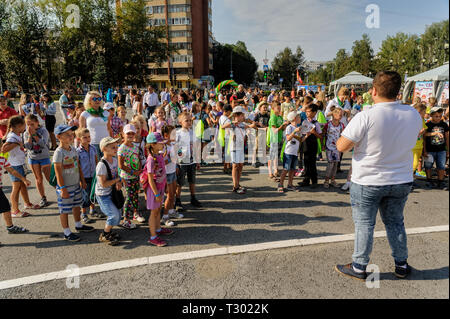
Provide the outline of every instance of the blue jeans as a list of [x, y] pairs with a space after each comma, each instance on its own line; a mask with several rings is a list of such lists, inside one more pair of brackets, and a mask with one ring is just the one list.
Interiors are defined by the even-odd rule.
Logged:
[[119, 225], [121, 217], [121, 213], [119, 209], [117, 209], [117, 208], [113, 202], [112, 203], [111, 195], [102, 196], [96, 195], [96, 197], [102, 212], [107, 216], [107, 219], [106, 224], [109, 226], [115, 226]]
[[354, 246], [353, 263], [357, 268], [365, 270], [365, 267], [368, 265], [373, 244], [373, 235], [376, 222], [376, 216], [379, 209], [381, 218], [385, 226], [388, 240], [392, 251], [392, 255], [396, 264], [403, 264], [408, 259], [407, 238], [405, 230], [403, 212], [407, 199], [412, 187], [412, 183], [396, 185], [380, 186], [365, 186], [354, 183], [352, 183], [350, 191], [353, 219], [355, 226], [355, 239]]
[[432, 163], [425, 161], [425, 167], [426, 169], [430, 169], [432, 168], [434, 163], [436, 163], [436, 166], [437, 170], [443, 170], [445, 169], [446, 159], [446, 151], [443, 151], [439, 152], [428, 152], [428, 155], [431, 155], [433, 158], [433, 163]]

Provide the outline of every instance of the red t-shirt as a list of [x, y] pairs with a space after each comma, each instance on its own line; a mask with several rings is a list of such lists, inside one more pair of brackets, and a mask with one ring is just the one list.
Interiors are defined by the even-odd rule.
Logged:
[[[13, 116], [18, 115], [18, 113], [13, 109], [9, 107], [7, 107], [3, 112], [0, 108], [0, 120], [8, 119]], [[2, 138], [5, 136], [6, 136], [7, 125], [0, 125], [0, 138]]]

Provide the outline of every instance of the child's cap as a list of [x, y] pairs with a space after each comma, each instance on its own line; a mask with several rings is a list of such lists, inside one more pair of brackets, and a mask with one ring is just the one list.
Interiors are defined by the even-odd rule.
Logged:
[[108, 102], [104, 104], [103, 109], [106, 111], [113, 109], [114, 109], [114, 107], [113, 103], [109, 102]]
[[438, 106], [434, 106], [436, 107], [432, 107], [430, 111], [430, 115], [431, 114], [438, 112], [442, 110], [442, 108]]
[[241, 113], [246, 113], [246, 109], [245, 111], [244, 107], [240, 106], [236, 106], [233, 110], [232, 114]]
[[99, 145], [100, 149], [101, 150], [102, 150], [107, 146], [114, 143], [118, 143], [120, 140], [120, 138], [117, 138], [115, 139], [111, 137], [106, 137], [102, 139]]
[[130, 132], [136, 133], [136, 129], [134, 125], [130, 124], [128, 124], [123, 128], [123, 132], [126, 134]]
[[60, 124], [55, 128], [54, 133], [55, 135], [59, 135], [66, 132], [72, 130], [70, 131], [75, 131], [77, 128], [77, 126], [71, 126], [64, 124]]
[[297, 112], [293, 111], [294, 112], [290, 112], [287, 117], [287, 120], [290, 122], [294, 121], [297, 116], [299, 116], [299, 114]]
[[76, 107], [74, 106], [76, 105], [70, 104], [67, 106], [68, 109], [75, 110]]
[[153, 133], [149, 133], [146, 140], [148, 144], [159, 143], [165, 143], [165, 142], [163, 138], [160, 133], [156, 132], [151, 132]]

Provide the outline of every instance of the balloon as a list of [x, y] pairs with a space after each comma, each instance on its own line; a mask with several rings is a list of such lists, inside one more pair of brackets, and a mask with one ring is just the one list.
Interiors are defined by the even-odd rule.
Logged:
[[224, 87], [228, 85], [230, 85], [234, 87], [237, 87], [238, 85], [235, 81], [231, 80], [227, 80], [222, 82], [216, 87], [216, 95], [217, 97], [220, 93], [220, 90]]

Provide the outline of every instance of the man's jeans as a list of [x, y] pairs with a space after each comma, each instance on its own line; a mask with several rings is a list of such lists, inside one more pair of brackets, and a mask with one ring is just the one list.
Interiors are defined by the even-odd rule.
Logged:
[[404, 225], [404, 220], [403, 211], [409, 194], [412, 188], [412, 183], [384, 186], [365, 186], [352, 183], [350, 190], [353, 219], [355, 226], [355, 239], [354, 246], [353, 263], [357, 268], [364, 269], [368, 265], [373, 244], [373, 235], [376, 222], [376, 216], [379, 209], [381, 218], [385, 226], [389, 243], [392, 251], [392, 255], [396, 264], [402, 264], [408, 259], [407, 238]]
[[157, 106], [150, 106], [146, 108], [145, 107], [144, 113], [146, 117], [147, 120], [149, 120], [154, 112], [156, 107]]

